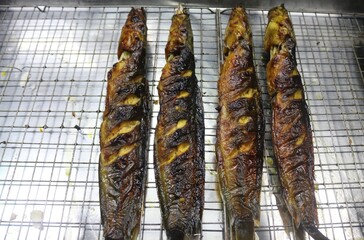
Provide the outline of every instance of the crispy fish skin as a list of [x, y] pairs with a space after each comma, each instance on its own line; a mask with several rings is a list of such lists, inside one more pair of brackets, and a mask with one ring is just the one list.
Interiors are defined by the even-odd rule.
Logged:
[[144, 9], [136, 9], [132, 8], [122, 29], [121, 36], [119, 41], [118, 56], [119, 60], [108, 73], [107, 93], [104, 113], [100, 131], [100, 145], [101, 149], [99, 165], [99, 177], [101, 217], [105, 239], [116, 240], [137, 239], [139, 233], [145, 188], [149, 124], [150, 120], [148, 83], [145, 77], [146, 34], [147, 30], [146, 23], [146, 15]]
[[266, 29], [264, 41], [264, 47], [266, 52], [270, 53], [270, 59], [267, 65], [267, 71], [268, 91], [271, 97], [272, 115], [272, 139], [275, 158], [282, 187], [282, 194], [288, 209], [295, 223], [296, 228], [302, 227], [309, 235], [315, 239], [327, 239], [317, 228], [318, 223], [314, 184], [314, 159], [312, 135], [307, 105], [305, 100], [304, 91], [300, 75], [298, 71], [295, 56], [296, 39], [293, 30], [292, 23], [285, 8], [281, 5], [270, 10], [268, 14], [269, 23]]
[[175, 240], [201, 239], [201, 225], [204, 202], [204, 129], [202, 99], [197, 83], [197, 79], [195, 75], [195, 63], [193, 51], [193, 38], [190, 20], [186, 10], [180, 7], [172, 19], [168, 42], [165, 50], [166, 64], [163, 69], [158, 88], [160, 107], [156, 129], [154, 151], [154, 163], [158, 195], [161, 207], [163, 224], [167, 234], [167, 238]]
[[259, 225], [260, 207], [260, 195], [263, 163], [264, 129], [264, 121], [261, 94], [256, 75], [253, 61], [252, 36], [246, 13], [244, 7], [237, 7], [232, 10], [225, 34], [225, 46], [224, 51], [225, 59], [218, 83], [219, 107], [219, 113], [217, 121], [217, 131], [216, 152], [220, 189], [225, 206], [227, 227], [226, 231], [227, 239], [254, 239], [254, 224]]

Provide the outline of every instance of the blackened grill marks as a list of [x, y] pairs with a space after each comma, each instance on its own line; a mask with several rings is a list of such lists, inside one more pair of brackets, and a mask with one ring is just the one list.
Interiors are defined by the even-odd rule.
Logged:
[[278, 172], [282, 186], [282, 194], [286, 205], [293, 219], [297, 229], [301, 227], [314, 239], [327, 239], [317, 228], [318, 223], [314, 184], [314, 159], [312, 137], [307, 105], [305, 99], [301, 78], [298, 72], [295, 54], [296, 42], [291, 21], [286, 10], [283, 5], [269, 10], [268, 16], [269, 20], [264, 39], [265, 51], [270, 54], [270, 60], [267, 65], [267, 77], [269, 93], [271, 98], [272, 112], [272, 140], [275, 159], [278, 168]]
[[202, 98], [197, 83], [197, 79], [195, 75], [195, 65], [193, 51], [193, 41], [190, 20], [186, 10], [178, 9], [172, 20], [168, 42], [165, 50], [166, 64], [163, 69], [158, 88], [160, 107], [156, 129], [154, 151], [154, 159], [156, 180], [164, 227], [165, 227], [168, 239], [201, 239], [201, 225], [204, 202], [204, 126], [203, 121]]
[[254, 225], [259, 225], [261, 179], [262, 175], [264, 126], [261, 95], [255, 73], [252, 51], [252, 37], [245, 9], [241, 7], [233, 8], [226, 31], [224, 53], [225, 59], [218, 84], [219, 104], [219, 114], [217, 122], [217, 131], [216, 154], [218, 166], [218, 173], [221, 192], [225, 207], [226, 239], [254, 239]]
[[101, 217], [105, 239], [136, 239], [139, 233], [145, 188], [147, 153], [149, 125], [150, 120], [148, 83], [145, 77], [146, 30], [146, 16], [144, 10], [132, 8], [130, 12], [122, 31], [119, 43], [118, 54], [119, 60], [108, 73], [107, 93], [104, 112], [100, 132], [100, 145], [101, 149], [99, 167], [100, 201]]

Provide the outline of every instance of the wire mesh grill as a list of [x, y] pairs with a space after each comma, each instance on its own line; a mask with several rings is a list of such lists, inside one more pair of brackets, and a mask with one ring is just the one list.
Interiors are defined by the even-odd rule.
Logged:
[[[116, 60], [117, 40], [130, 8], [95, 7], [87, 8], [46, 7], [42, 9], [22, 7], [1, 7], [0, 12], [0, 127], [0, 239], [102, 239], [100, 220], [98, 194], [98, 171], [99, 140], [98, 135], [106, 92], [106, 74]], [[353, 51], [358, 47], [354, 40], [363, 36], [364, 16], [291, 12], [298, 44], [297, 57], [309, 107], [315, 146], [316, 191], [320, 228], [330, 239], [356, 239], [364, 237], [364, 123], [364, 86], [362, 74], [358, 64], [362, 59]], [[192, 8], [190, 12], [193, 30], [196, 61], [196, 71], [203, 93], [206, 133], [206, 177], [205, 208], [203, 220], [203, 239], [222, 239], [224, 226], [221, 200], [217, 191], [214, 149], [215, 137], [217, 96], [216, 87], [221, 57], [219, 53], [224, 30], [229, 16], [229, 11]], [[261, 200], [261, 226], [256, 229], [259, 239], [295, 239], [291, 224], [284, 223], [280, 217], [275, 196], [275, 172], [269, 164], [272, 154], [269, 104], [265, 79], [265, 67], [261, 60], [263, 50], [262, 43], [268, 12], [250, 9], [248, 13], [253, 33], [256, 69], [263, 93], [266, 122], [265, 159]], [[174, 9], [165, 7], [151, 7], [147, 9], [148, 24], [148, 54], [147, 65], [153, 104], [152, 130], [150, 136], [152, 143], [159, 105], [156, 87], [164, 64], [164, 50]], [[148, 169], [147, 193], [140, 239], [165, 239], [161, 224], [152, 160], [152, 149], [150, 145]]]

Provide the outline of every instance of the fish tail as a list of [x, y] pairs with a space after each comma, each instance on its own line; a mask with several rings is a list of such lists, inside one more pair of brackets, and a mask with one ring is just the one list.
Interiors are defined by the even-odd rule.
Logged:
[[301, 223], [302, 226], [309, 235], [316, 240], [330, 240], [320, 232], [314, 223], [305, 221]]
[[254, 220], [252, 219], [241, 219], [233, 221], [235, 222], [231, 224], [230, 237], [229, 239], [234, 240], [253, 240], [255, 239], [254, 224]]

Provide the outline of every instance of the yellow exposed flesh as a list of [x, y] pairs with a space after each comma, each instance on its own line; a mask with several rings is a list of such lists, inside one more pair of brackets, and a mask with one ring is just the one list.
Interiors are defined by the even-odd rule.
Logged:
[[119, 59], [119, 61], [122, 61], [129, 58], [131, 55], [131, 53], [127, 51], [124, 51], [121, 55]]
[[252, 119], [250, 116], [243, 116], [239, 118], [239, 123], [243, 125], [245, 125], [249, 122], [253, 120]]
[[295, 91], [293, 95], [293, 99], [298, 100], [299, 100], [303, 98], [302, 94], [302, 90], [299, 89]]
[[177, 98], [184, 98], [189, 96], [189, 92], [185, 91], [183, 91], [179, 92], [179, 94], [177, 96]]
[[129, 94], [131, 95], [128, 95], [126, 99], [123, 102], [124, 105], [136, 105], [140, 102], [140, 98], [133, 94]]
[[123, 122], [113, 129], [112, 130], [108, 135], [107, 139], [106, 140], [106, 145], [114, 139], [121, 134], [129, 133], [130, 132], [134, 130], [140, 123], [140, 121], [125, 121]]
[[270, 59], [274, 59], [272, 58], [278, 53], [279, 49], [275, 46], [273, 46], [272, 48], [271, 46], [270, 53]]
[[226, 32], [225, 45], [229, 48], [231, 48], [238, 40], [242, 38], [249, 41], [249, 29], [245, 29], [245, 27], [241, 24], [236, 24], [236, 22], [232, 24], [230, 23], [226, 30]]
[[299, 73], [297, 69], [295, 68], [292, 72], [290, 76], [291, 77], [299, 75]]
[[223, 151], [224, 157], [226, 159], [225, 161], [229, 162], [229, 160], [236, 158], [239, 153], [245, 153], [250, 151], [254, 145], [254, 141], [249, 141], [251, 142], [247, 142], [241, 145], [239, 149], [234, 149], [229, 152], [225, 151]]
[[143, 75], [140, 75], [136, 77], [133, 79], [134, 84], [135, 83], [141, 83], [143, 81], [144, 77]]
[[182, 4], [180, 2], [176, 11], [176, 13], [177, 15], [182, 14], [184, 14], [184, 9]]
[[118, 157], [124, 156], [124, 155], [128, 154], [135, 148], [136, 144], [130, 144], [132, 145], [127, 145], [122, 147], [119, 151], [118, 153]]
[[167, 160], [161, 163], [161, 166], [166, 165], [172, 162], [179, 156], [186, 152], [187, 152], [190, 147], [190, 144], [186, 143], [181, 143], [183, 144], [178, 145], [170, 154]]
[[244, 91], [241, 95], [242, 98], [251, 98], [255, 96], [253, 95], [256, 95], [258, 91], [257, 90], [257, 89], [252, 88], [248, 88], [248, 89]]
[[172, 54], [170, 54], [167, 59], [167, 61], [171, 61], [174, 57], [174, 55]]
[[119, 133], [120, 134], [122, 134], [130, 132], [133, 130], [134, 130], [134, 128], [140, 124], [140, 121], [126, 121], [122, 122], [119, 126], [120, 126]]
[[253, 67], [250, 67], [245, 70], [245, 71], [249, 73], [251, 73], [255, 70], [254, 69]]
[[168, 131], [167, 135], [173, 134], [176, 130], [183, 128], [187, 123], [187, 120], [183, 119], [179, 120], [175, 126], [170, 130]]
[[182, 119], [178, 121], [177, 125], [177, 129], [181, 129], [182, 128], [186, 125], [187, 121], [188, 120]]
[[300, 135], [296, 141], [296, 144], [297, 146], [302, 144], [305, 138], [305, 134], [302, 134], [301, 137]]
[[301, 89], [297, 89], [293, 94], [288, 97], [284, 97], [282, 93], [277, 93], [276, 97], [277, 99], [277, 103], [282, 107], [284, 107], [288, 105], [289, 103], [289, 101], [287, 103], [287, 100], [300, 100], [303, 99], [303, 93]]
[[137, 145], [135, 142], [134, 144], [128, 145], [121, 147], [119, 151], [118, 152], [113, 154], [109, 156], [108, 161], [105, 162], [105, 158], [104, 157], [102, 153], [101, 155], [101, 161], [105, 167], [106, 166], [112, 164], [114, 162], [120, 157], [124, 156], [130, 153]]
[[192, 76], [192, 72], [193, 74], [192, 70], [186, 70], [182, 72], [181, 75], [183, 77], [188, 77]]
[[[277, 32], [279, 31], [279, 24], [275, 21], [271, 21], [268, 24], [267, 29], [267, 33], [266, 35], [268, 36], [272, 36], [273, 34], [270, 33]], [[278, 40], [274, 39], [272, 40], [270, 41], [274, 43]], [[277, 36], [275, 33], [274, 35]]]
[[105, 134], [107, 132], [106, 123], [104, 120], [101, 124], [100, 131], [100, 139], [101, 137], [100, 142], [102, 143], [107, 141], [104, 141], [105, 137], [106, 137]]
[[226, 45], [226, 46], [231, 47], [234, 43], [236, 41], [236, 37], [232, 34], [229, 34], [225, 41]]
[[157, 88], [159, 91], [163, 91], [163, 89], [164, 89], [162, 84], [158, 84]]
[[191, 145], [187, 143], [183, 143], [179, 145], [178, 145], [177, 149], [176, 156], [179, 156], [186, 152], [189, 148], [190, 146]]
[[[283, 43], [284, 39], [282, 39], [282, 36], [291, 35], [288, 28], [285, 26], [281, 26], [280, 24], [285, 22], [286, 20], [286, 16], [277, 16], [270, 21], [267, 27], [267, 35], [271, 37], [270, 41], [272, 44], [273, 45], [279, 45]], [[279, 33], [280, 34], [275, 34], [275, 33]]]
[[244, 153], [249, 151], [252, 147], [254, 143], [253, 141], [249, 141], [251, 142], [247, 142], [243, 144], [240, 148], [240, 151]]
[[127, 61], [124, 61], [131, 57], [131, 53], [127, 51], [123, 51], [125, 52], [122, 52], [121, 56], [120, 56], [118, 64], [116, 65], [118, 70], [119, 70], [123, 69], [126, 65]]

